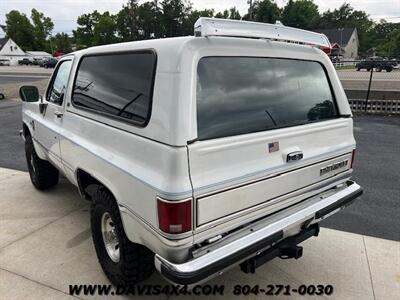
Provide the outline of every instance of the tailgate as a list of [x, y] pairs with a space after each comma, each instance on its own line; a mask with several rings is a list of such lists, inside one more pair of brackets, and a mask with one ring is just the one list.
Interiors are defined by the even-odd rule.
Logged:
[[[195, 199], [195, 207], [196, 225], [200, 226], [223, 217], [266, 202], [278, 197], [324, 180], [349, 169], [351, 164], [351, 153], [355, 146], [355, 142], [352, 135], [352, 119], [341, 118], [336, 120], [327, 121], [319, 123], [270, 131], [250, 135], [197, 142], [189, 146], [189, 152], [190, 170]], [[287, 162], [288, 154], [299, 151], [303, 154], [303, 158], [297, 161]], [[279, 151], [269, 152], [270, 144], [279, 143]]]

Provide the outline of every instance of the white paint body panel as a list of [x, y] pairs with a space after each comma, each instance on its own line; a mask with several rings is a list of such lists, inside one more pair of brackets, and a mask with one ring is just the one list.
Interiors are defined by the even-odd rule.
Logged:
[[[50, 110], [43, 117], [39, 112], [37, 103], [23, 103], [23, 121], [34, 137], [36, 150], [41, 158], [47, 159], [57, 166], [73, 184], [78, 185], [77, 170], [84, 170], [101, 182], [112, 192], [120, 206], [123, 221], [128, 238], [173, 261], [182, 261], [188, 258], [188, 248], [195, 243], [269, 214], [271, 210], [261, 209], [269, 197], [261, 198], [255, 202], [248, 196], [264, 194], [267, 189], [277, 189], [271, 194], [278, 196], [285, 191], [285, 181], [274, 180], [274, 184], [249, 187], [248, 193], [235, 192], [234, 188], [274, 175], [292, 170], [350, 153], [355, 146], [352, 130], [352, 118], [345, 118], [305, 125], [201, 142], [197, 140], [196, 97], [197, 62], [204, 56], [248, 56], [290, 58], [318, 61], [324, 66], [336, 98], [340, 114], [352, 116], [345, 94], [334, 69], [328, 58], [322, 51], [308, 46], [241, 38], [215, 37], [206, 38], [185, 37], [169, 39], [135, 42], [96, 47], [74, 53], [62, 59], [74, 58], [63, 105], [55, 108], [65, 112], [61, 119], [56, 118]], [[78, 64], [84, 54], [153, 49], [157, 54], [157, 63], [151, 117], [147, 126], [142, 128], [74, 107], [71, 103], [72, 86]], [[156, 196], [177, 200], [194, 196], [193, 231], [175, 236], [163, 234], [158, 228]], [[344, 176], [324, 181], [325, 186], [315, 184], [313, 192], [303, 189], [284, 201], [299, 201], [349, 178], [351, 171]], [[292, 149], [300, 149], [304, 154], [304, 160], [289, 164], [285, 162], [285, 153]], [[223, 211], [230, 200], [235, 201], [237, 196], [242, 203], [238, 207], [241, 211], [237, 213], [231, 209], [229, 218], [218, 218], [225, 215]], [[228, 199], [222, 196], [200, 200], [196, 209], [196, 199], [230, 188]], [[307, 180], [297, 182], [296, 189], [316, 181], [315, 174], [303, 173]], [[279, 141], [281, 151], [272, 154], [268, 154], [268, 142]], [[329, 175], [317, 179], [326, 180]], [[32, 120], [35, 124], [35, 131], [31, 125]], [[207, 215], [210, 209], [215, 210]], [[195, 225], [209, 223], [203, 226]]]

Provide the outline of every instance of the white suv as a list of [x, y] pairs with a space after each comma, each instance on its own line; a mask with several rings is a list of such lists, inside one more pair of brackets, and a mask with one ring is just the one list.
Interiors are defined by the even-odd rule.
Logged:
[[22, 87], [20, 93], [23, 103], [23, 136], [26, 142], [26, 155], [32, 182], [37, 189], [47, 189], [57, 184], [60, 172], [77, 186], [82, 196], [91, 202], [91, 225], [94, 244], [102, 269], [113, 283], [126, 285], [144, 280], [156, 269], [169, 281], [180, 284], [192, 284], [204, 281], [239, 263], [244, 272], [254, 272], [258, 266], [275, 257], [301, 257], [302, 249], [298, 244], [307, 238], [318, 235], [318, 222], [343, 208], [362, 193], [360, 186], [350, 180], [355, 147], [352, 116], [347, 99], [334, 68], [327, 55], [318, 48], [329, 48], [330, 44], [324, 35], [276, 25], [202, 18], [195, 25], [195, 36], [124, 43], [91, 48], [64, 56], [57, 65], [44, 96], [40, 99], [37, 88], [29, 86]]

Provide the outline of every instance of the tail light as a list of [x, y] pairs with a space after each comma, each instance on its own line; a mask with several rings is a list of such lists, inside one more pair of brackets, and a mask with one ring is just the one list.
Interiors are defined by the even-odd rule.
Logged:
[[351, 170], [353, 167], [353, 165], [355, 157], [356, 149], [353, 149], [352, 153], [351, 166]]
[[173, 234], [177, 234], [187, 232], [192, 230], [192, 198], [187, 199], [183, 200], [172, 201], [164, 199], [157, 197], [159, 227], [163, 232]]

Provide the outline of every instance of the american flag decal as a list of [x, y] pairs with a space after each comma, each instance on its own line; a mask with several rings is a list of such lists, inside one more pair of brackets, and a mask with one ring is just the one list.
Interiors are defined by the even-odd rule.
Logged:
[[269, 152], [270, 153], [274, 152], [279, 151], [279, 142], [272, 142], [274, 143], [270, 143], [268, 144]]

